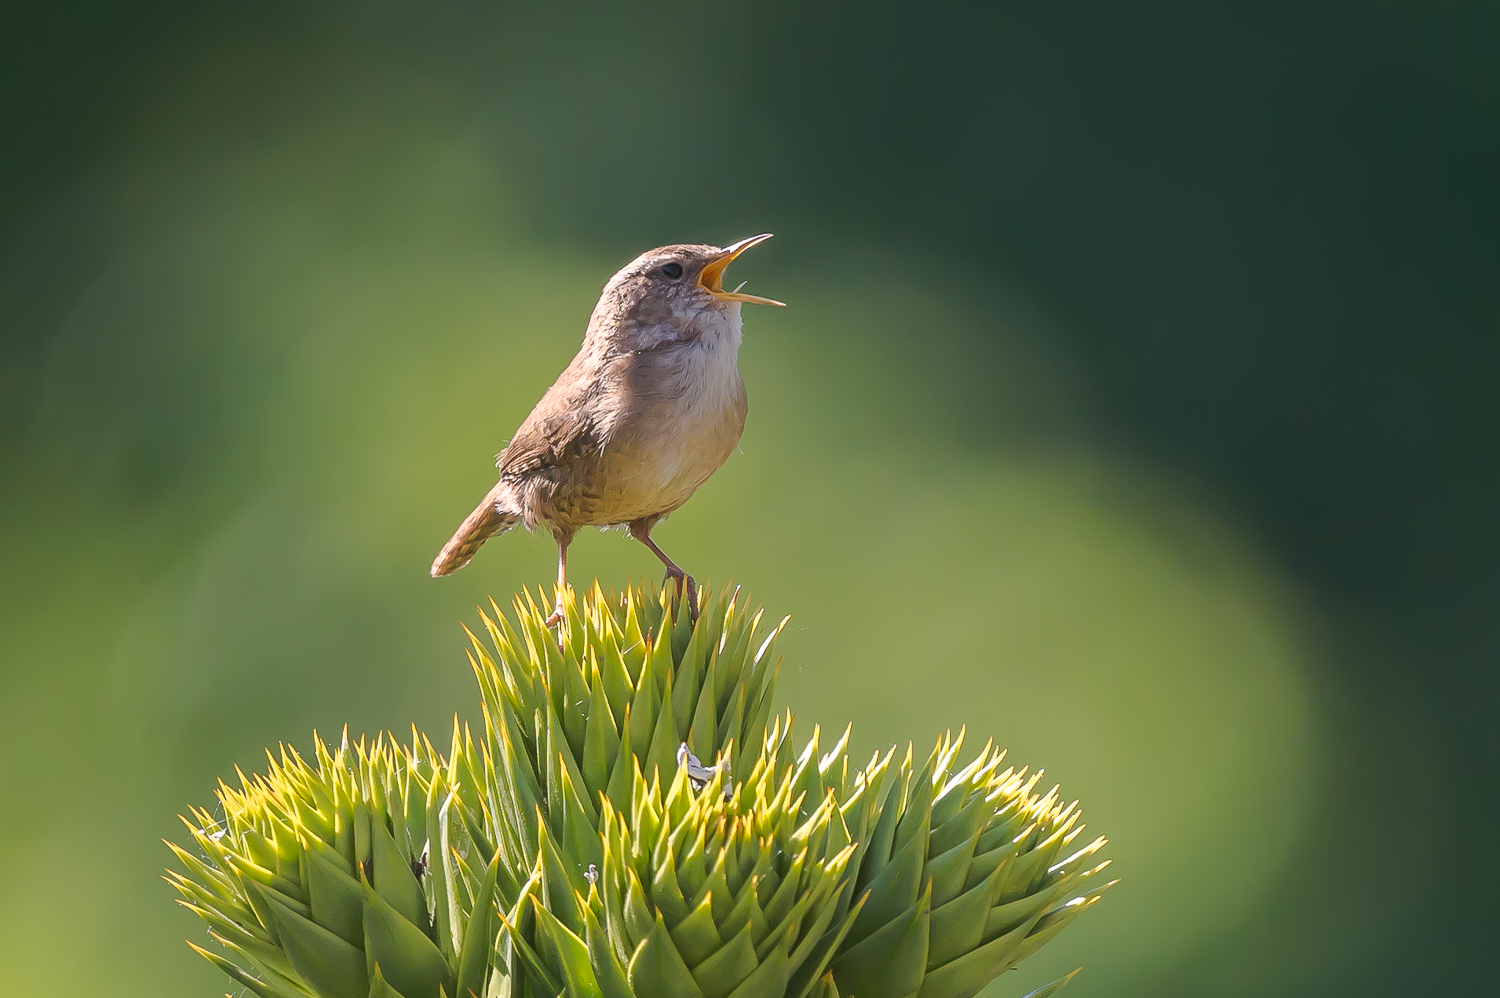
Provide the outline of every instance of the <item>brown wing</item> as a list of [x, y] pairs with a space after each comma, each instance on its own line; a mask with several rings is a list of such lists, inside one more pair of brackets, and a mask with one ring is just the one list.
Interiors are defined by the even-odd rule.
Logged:
[[533, 473], [551, 468], [561, 468], [579, 459], [596, 455], [602, 447], [601, 429], [596, 423], [593, 403], [599, 391], [598, 379], [590, 376], [575, 360], [533, 409], [504, 450], [497, 457], [497, 469], [502, 480], [523, 478]]

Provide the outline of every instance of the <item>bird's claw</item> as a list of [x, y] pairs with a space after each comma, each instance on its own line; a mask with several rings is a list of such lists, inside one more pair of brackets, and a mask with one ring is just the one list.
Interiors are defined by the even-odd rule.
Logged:
[[691, 620], [695, 626], [699, 618], [698, 593], [695, 582], [692, 576], [680, 571], [674, 572], [669, 569], [664, 578], [664, 585], [669, 581], [674, 583], [676, 595], [680, 599], [686, 599]]

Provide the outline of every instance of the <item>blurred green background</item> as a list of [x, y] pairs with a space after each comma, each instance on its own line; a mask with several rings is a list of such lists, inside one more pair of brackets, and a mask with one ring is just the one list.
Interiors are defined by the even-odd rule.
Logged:
[[[416, 724], [438, 735], [476, 706], [459, 627], [480, 600], [552, 578], [551, 540], [511, 534], [451, 580], [426, 579], [431, 555], [494, 479], [490, 458], [574, 351], [599, 288], [619, 264], [651, 245], [778, 233], [733, 270], [789, 309], [748, 309], [742, 363], [753, 404], [741, 451], [657, 537], [699, 579], [741, 581], [775, 614], [792, 613], [781, 692], [803, 726], [853, 722], [860, 752], [966, 723], [1079, 795], [1126, 881], [1093, 913], [989, 993], [1011, 996], [1082, 963], [1069, 995], [1416, 995], [1481, 988], [1492, 915], [1500, 599], [1499, 345], [1500, 7], [1479, 3], [797, 4], [129, 4], [6, 5], [0, 16], [0, 785], [0, 995], [219, 995], [227, 983], [180, 942], [203, 931], [158, 879], [177, 813], [274, 742]], [[575, 579], [656, 575], [651, 555], [621, 536], [587, 533], [574, 548]]]

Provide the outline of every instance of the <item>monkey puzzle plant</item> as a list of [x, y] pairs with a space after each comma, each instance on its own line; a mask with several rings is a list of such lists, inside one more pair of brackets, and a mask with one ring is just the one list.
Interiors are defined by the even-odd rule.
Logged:
[[[187, 823], [198, 852], [171, 845], [187, 872], [168, 874], [190, 908], [207, 921], [210, 936], [230, 953], [228, 958], [194, 947], [250, 991], [263, 996], [401, 995], [411, 998], [478, 991], [492, 946], [481, 919], [462, 932], [451, 866], [442, 863], [428, 874], [429, 842], [446, 840], [448, 812], [443, 806], [444, 763], [423, 739], [404, 749], [384, 735], [371, 745], [345, 743], [332, 751], [316, 738], [317, 768], [308, 765], [294, 750], [283, 747], [280, 759], [270, 755], [267, 775], [241, 779], [241, 791], [220, 784], [218, 796], [225, 817], [219, 820], [196, 808]], [[464, 896], [470, 912], [489, 907], [495, 879], [490, 875], [479, 889]]]
[[[516, 597], [513, 614], [480, 614], [491, 645], [473, 637], [470, 655], [481, 690], [483, 731], [456, 722], [446, 757], [414, 730], [407, 746], [389, 735], [331, 746], [316, 738], [313, 763], [284, 746], [262, 774], [218, 787], [219, 814], [190, 811], [191, 847], [171, 846], [184, 868], [167, 878], [206, 924], [219, 952], [194, 947], [253, 995], [278, 998], [968, 998], [1030, 954], [1096, 902], [1108, 883], [1091, 886], [1103, 837], [1074, 848], [1082, 829], [1076, 804], [1038, 789], [1041, 774], [1002, 766], [1005, 754], [989, 744], [960, 767], [963, 736], [944, 735], [920, 766], [909, 745], [899, 763], [894, 748], [859, 766], [846, 753], [850, 730], [821, 755], [819, 729], [798, 749], [789, 714], [773, 715], [776, 627], [744, 608], [738, 589], [703, 597], [696, 624], [663, 593], [636, 588], [608, 596], [596, 585], [581, 602], [565, 590], [560, 631], [545, 627], [546, 612], [528, 592]], [[1037, 998], [1066, 985], [1070, 975], [1027, 996]]]

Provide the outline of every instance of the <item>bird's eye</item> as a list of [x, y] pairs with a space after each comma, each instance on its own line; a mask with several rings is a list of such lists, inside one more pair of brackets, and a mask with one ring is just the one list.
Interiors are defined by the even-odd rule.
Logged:
[[676, 262], [669, 262], [661, 267], [662, 274], [668, 278], [674, 280], [681, 278], [683, 274], [683, 268], [681, 264]]

